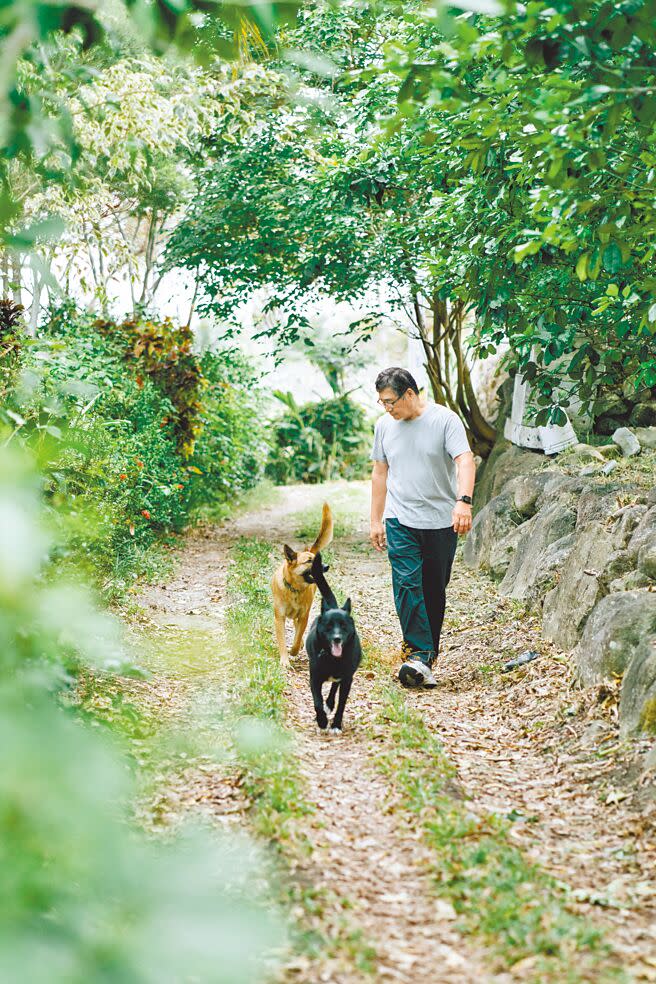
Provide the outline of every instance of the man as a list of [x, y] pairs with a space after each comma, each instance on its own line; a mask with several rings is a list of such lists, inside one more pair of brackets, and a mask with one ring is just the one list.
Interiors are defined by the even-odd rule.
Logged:
[[380, 372], [375, 383], [381, 405], [387, 413], [377, 421], [371, 457], [373, 461], [370, 535], [373, 546], [381, 552], [387, 544], [392, 570], [394, 600], [403, 633], [405, 659], [399, 671], [399, 679], [404, 686], [435, 687], [437, 683], [431, 669], [438, 652], [446, 599], [446, 587], [449, 581], [458, 537], [471, 529], [475, 464], [463, 424], [457, 414], [446, 407], [422, 401], [414, 377], [405, 369], [393, 367]]

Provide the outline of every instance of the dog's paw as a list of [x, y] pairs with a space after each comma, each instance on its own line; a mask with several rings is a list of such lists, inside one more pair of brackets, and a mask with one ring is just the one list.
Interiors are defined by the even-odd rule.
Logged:
[[340, 727], [332, 727], [329, 729], [331, 734], [342, 734], [342, 728]]
[[321, 718], [319, 716], [317, 719], [317, 726], [320, 730], [325, 732], [328, 726], [328, 721], [326, 717]]

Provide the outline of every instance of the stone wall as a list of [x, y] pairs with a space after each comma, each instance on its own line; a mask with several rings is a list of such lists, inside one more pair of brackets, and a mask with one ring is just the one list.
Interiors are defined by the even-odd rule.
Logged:
[[[599, 447], [580, 445], [561, 459], [546, 460], [545, 456], [500, 443], [476, 490], [477, 512], [462, 555], [467, 566], [486, 571], [499, 581], [500, 593], [542, 611], [544, 637], [562, 650], [572, 652], [582, 685], [595, 685], [614, 676], [623, 676], [620, 705], [621, 728], [625, 734], [643, 729], [656, 731], [656, 428], [635, 428], [629, 435], [619, 434], [616, 443]], [[626, 473], [614, 459], [641, 452], [642, 480], [639, 484], [627, 477], [615, 479], [613, 472]], [[655, 476], [645, 487], [644, 474]]]

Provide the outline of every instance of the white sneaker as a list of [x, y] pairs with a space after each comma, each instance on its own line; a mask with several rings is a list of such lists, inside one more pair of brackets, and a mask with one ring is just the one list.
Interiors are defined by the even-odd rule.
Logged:
[[403, 663], [399, 670], [398, 676], [402, 685], [408, 687], [420, 687], [433, 688], [437, 686], [437, 681], [434, 676], [430, 667], [419, 659], [414, 658], [410, 658]]

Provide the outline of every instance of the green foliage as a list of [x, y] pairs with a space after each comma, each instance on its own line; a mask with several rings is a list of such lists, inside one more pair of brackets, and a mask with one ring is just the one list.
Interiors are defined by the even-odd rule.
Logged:
[[656, 699], [653, 697], [646, 701], [642, 709], [640, 717], [640, 726], [641, 730], [649, 734], [656, 734]]
[[5, 398], [15, 383], [15, 375], [20, 359], [23, 316], [23, 306], [6, 299], [0, 299], [0, 398]]
[[[510, 345], [510, 360], [536, 388], [537, 422], [560, 421], [572, 395], [595, 413], [598, 394], [625, 384], [635, 390], [656, 385], [656, 309], [649, 230], [655, 222], [653, 186], [656, 178], [654, 27], [652, 5], [646, 0], [622, 4], [565, 2], [498, 5], [499, 17], [470, 13], [429, 18], [417, 6], [366, 8], [346, 1], [336, 10], [317, 6], [303, 12], [298, 30], [285, 36], [286, 43], [303, 52], [303, 82], [327, 95], [292, 108], [263, 105], [258, 124], [238, 146], [226, 146], [218, 136], [201, 169], [203, 189], [170, 243], [171, 262], [207, 266], [205, 306], [225, 314], [256, 287], [272, 288], [271, 310], [285, 309], [285, 317], [273, 318], [271, 331], [285, 342], [299, 334], [303, 306], [316, 289], [340, 298], [362, 298], [373, 284], [390, 283], [413, 318], [430, 355], [440, 336], [439, 306], [464, 304], [476, 310], [475, 350], [482, 357]], [[447, 355], [435, 369], [448, 376]], [[334, 71], [320, 73], [328, 61]]]
[[286, 679], [271, 639], [270, 610], [271, 544], [259, 540], [243, 539], [237, 543], [233, 556], [234, 564], [230, 587], [231, 605], [228, 618], [228, 648], [241, 655], [238, 695], [241, 713], [253, 722], [270, 725], [273, 729], [265, 740], [256, 741], [257, 729], [251, 731], [251, 740], [243, 743], [246, 791], [255, 804], [255, 827], [261, 835], [284, 846], [288, 838], [294, 838], [296, 820], [311, 810], [302, 793], [301, 779], [284, 731], [285, 691]]
[[[305, 798], [298, 760], [285, 728], [288, 680], [281, 667], [271, 631], [270, 577], [274, 561], [270, 543], [249, 537], [238, 541], [232, 554], [232, 574], [229, 582], [230, 604], [227, 614], [227, 636], [228, 658], [237, 656], [231, 684], [242, 719], [239, 750], [245, 788], [253, 805], [251, 819], [258, 833], [278, 849], [280, 881], [290, 913], [292, 943], [296, 953], [320, 954], [324, 959], [332, 955], [365, 973], [374, 973], [376, 964], [374, 948], [342, 911], [335, 919], [335, 900], [326, 885], [318, 888], [297, 877], [307, 862], [309, 846], [299, 821], [314, 810]], [[339, 909], [350, 907], [350, 900], [339, 899]], [[325, 915], [321, 909], [330, 900], [331, 907]], [[325, 937], [322, 930], [328, 924], [331, 931]]]
[[202, 388], [206, 385], [198, 360], [192, 352], [193, 335], [189, 326], [175, 326], [169, 318], [160, 323], [144, 317], [126, 321], [118, 325], [113, 322], [101, 320], [95, 322], [94, 327], [100, 332], [112, 336], [112, 343], [122, 344], [125, 357], [132, 365], [138, 387], [143, 384], [144, 375], [150, 377], [173, 407], [173, 418], [163, 418], [163, 424], [173, 423], [179, 452], [185, 459], [193, 453], [195, 442], [202, 428], [200, 417]]
[[365, 478], [369, 459], [369, 447], [372, 431], [363, 409], [346, 396], [298, 406], [292, 395], [276, 392], [276, 396], [288, 408], [283, 416], [275, 421], [271, 437], [271, 447], [265, 473], [278, 484], [297, 482], [315, 483], [338, 478]]
[[193, 465], [202, 473], [202, 477], [192, 481], [189, 490], [191, 510], [220, 515], [245, 492], [253, 488], [262, 477], [266, 451], [263, 422], [261, 418], [261, 396], [258, 389], [259, 378], [245, 357], [236, 350], [225, 349], [204, 353], [199, 362], [206, 384], [201, 405], [200, 418], [203, 428], [193, 456]]
[[[138, 0], [90, 1], [80, 5], [32, 0], [9, 0], [2, 4], [0, 28], [0, 242], [27, 249], [46, 235], [60, 235], [62, 224], [53, 219], [48, 201], [31, 224], [15, 227], [21, 216], [22, 196], [17, 196], [13, 185], [17, 161], [26, 175], [71, 188], [86, 162], [84, 148], [76, 132], [76, 117], [93, 110], [93, 101], [74, 108], [71, 102], [85, 84], [98, 76], [98, 65], [120, 61], [120, 53], [128, 48], [144, 57], [164, 54], [172, 47], [187, 53], [202, 65], [216, 67], [222, 58], [231, 60], [256, 48], [261, 56], [277, 27], [295, 16], [296, 2], [244, 4], [229, 1], [217, 7], [201, 0], [149, 3]], [[127, 143], [128, 154], [141, 161], [142, 135], [135, 129]], [[58, 54], [63, 46], [68, 52], [67, 62], [58, 78]], [[111, 117], [117, 107], [105, 98], [102, 104]], [[105, 151], [102, 143], [89, 149], [91, 155]], [[141, 96], [144, 87], [137, 86], [131, 94]], [[175, 59], [161, 59], [162, 69]]]
[[109, 737], [83, 723], [57, 699], [75, 682], [72, 673], [79, 666], [127, 671], [116, 624], [93, 609], [86, 594], [55, 577], [44, 578], [43, 562], [49, 543], [38, 475], [24, 456], [3, 451], [0, 457], [0, 725], [3, 747], [9, 750], [0, 777], [0, 834], [2, 929], [0, 933], [0, 977], [7, 981], [29, 981], [35, 984], [85, 984], [180, 981], [190, 977], [230, 984], [248, 984], [262, 978], [258, 963], [269, 947], [280, 940], [279, 929], [258, 903], [261, 861], [253, 861], [253, 847], [223, 840], [217, 833], [187, 832], [183, 838], [163, 844], [148, 842], [128, 824], [129, 801], [134, 792], [127, 763]]
[[[209, 376], [205, 379], [200, 359], [191, 352], [188, 331], [146, 320], [113, 327], [65, 305], [53, 313], [47, 333], [31, 343], [24, 338], [21, 376], [13, 397], [3, 411], [8, 426], [17, 427], [21, 439], [37, 451], [44, 476], [44, 493], [62, 533], [52, 559], [75, 568], [82, 562], [89, 576], [109, 594], [123, 593], [150, 564], [149, 549], [165, 535], [181, 531], [195, 513], [209, 503], [223, 506], [259, 478], [257, 424], [247, 418], [252, 398], [245, 390], [249, 369], [242, 363], [239, 377], [230, 382], [235, 359], [221, 353], [205, 355], [202, 363]], [[188, 456], [192, 437], [196, 440], [194, 457]], [[201, 390], [208, 400], [199, 400]]]

